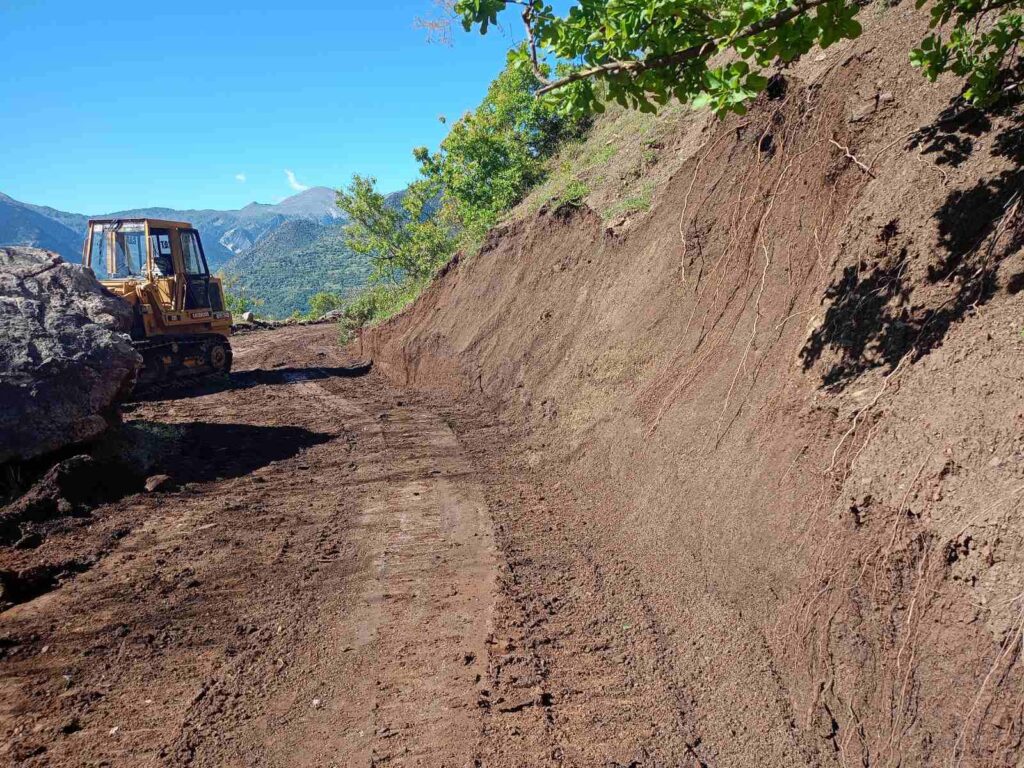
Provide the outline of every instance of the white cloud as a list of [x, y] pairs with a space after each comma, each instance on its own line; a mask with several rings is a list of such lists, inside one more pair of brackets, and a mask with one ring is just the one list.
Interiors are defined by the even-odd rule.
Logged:
[[239, 182], [241, 183], [245, 183], [247, 179], [246, 174], [244, 173], [239, 173], [235, 175], [235, 179]]
[[291, 170], [286, 169], [285, 173], [287, 177], [289, 186], [295, 191], [300, 192], [309, 189], [309, 187], [299, 182], [296, 178], [295, 173]]

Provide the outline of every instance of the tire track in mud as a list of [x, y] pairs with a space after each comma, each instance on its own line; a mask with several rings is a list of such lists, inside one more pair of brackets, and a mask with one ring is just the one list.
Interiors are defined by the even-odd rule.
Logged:
[[[294, 385], [308, 402], [319, 402], [354, 419], [358, 432], [376, 445], [376, 451], [362, 458], [352, 481], [357, 523], [348, 535], [359, 554], [360, 569], [346, 587], [355, 594], [333, 620], [318, 627], [322, 639], [313, 652], [296, 656], [290, 677], [303, 681], [301, 694], [289, 686], [271, 697], [266, 706], [274, 715], [278, 737], [268, 741], [264, 760], [267, 765], [343, 765], [406, 764], [463, 765], [473, 742], [463, 738], [479, 728], [473, 702], [491, 601], [493, 559], [486, 505], [452, 431], [435, 417], [399, 406], [374, 418], [350, 400], [332, 392], [328, 382], [307, 382]], [[240, 740], [243, 744], [257, 741], [266, 723], [261, 722]]]
[[[19, 765], [177, 765], [216, 766], [465, 764], [480, 732], [475, 685], [484, 670], [493, 583], [493, 544], [481, 479], [446, 422], [428, 409], [398, 400], [383, 381], [303, 377], [340, 353], [329, 338], [289, 344], [284, 335], [241, 340], [241, 361], [283, 371], [274, 384], [143, 404], [133, 416], [164, 423], [257, 424], [269, 428], [303, 429], [318, 437], [288, 456], [240, 474], [162, 494], [141, 495], [95, 511], [96, 519], [123, 518], [133, 530], [92, 572], [1, 616], [0, 632], [7, 640], [0, 668], [5, 700], [0, 709], [0, 760]], [[259, 453], [262, 445], [192, 446], [195, 453]]]
[[[288, 329], [238, 338], [244, 386], [140, 404], [131, 418], [187, 427], [184, 434], [203, 437], [188, 447], [184, 469], [210, 464], [202, 479], [173, 492], [134, 496], [96, 510], [89, 527], [116, 526], [127, 533], [90, 571], [0, 616], [0, 764], [35, 767], [92, 765], [257, 768], [276, 766], [687, 766], [744, 765], [733, 756], [765, 753], [749, 734], [740, 749], [700, 740], [708, 732], [694, 697], [710, 695], [697, 670], [684, 668], [688, 638], [667, 634], [630, 561], [609, 551], [591, 525], [587, 502], [556, 466], [537, 461], [527, 440], [475, 405], [397, 388], [375, 373], [356, 379], [330, 375], [343, 360], [329, 327]], [[73, 531], [45, 542], [46, 553], [89, 543]]]

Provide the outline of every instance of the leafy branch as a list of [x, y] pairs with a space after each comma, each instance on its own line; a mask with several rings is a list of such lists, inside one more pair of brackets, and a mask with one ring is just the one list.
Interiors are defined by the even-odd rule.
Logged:
[[[963, 96], [969, 102], [981, 107], [993, 104], [1007, 88], [1007, 81], [1018, 67], [1020, 60], [1019, 47], [1024, 29], [1021, 0], [998, 0], [988, 3], [971, 0], [933, 0], [930, 9], [930, 28], [934, 30], [951, 27], [946, 37], [939, 31], [931, 33], [911, 53], [911, 61], [931, 82], [948, 71], [966, 79], [966, 86]], [[916, 6], [921, 9], [929, 0], [917, 0]], [[1017, 82], [1011, 82], [1009, 88], [1017, 88]]]
[[427, 179], [411, 183], [398, 203], [377, 191], [375, 178], [355, 174], [347, 189], [337, 191], [337, 205], [350, 219], [344, 230], [345, 245], [354, 253], [368, 257], [373, 267], [372, 282], [388, 281], [397, 286], [406, 278], [419, 279], [429, 276], [452, 253], [453, 243], [451, 232], [430, 214], [431, 201], [438, 195], [439, 187], [435, 181]]
[[[541, 95], [578, 81], [601, 75], [619, 72], [628, 72], [637, 73], [653, 69], [672, 67], [722, 49], [727, 46], [727, 40], [708, 39], [684, 49], [662, 56], [622, 61], [613, 61], [583, 70], [576, 71], [565, 77], [553, 82], [549, 82], [537, 91]], [[741, 33], [734, 36], [729, 43], [741, 41], [765, 31], [778, 28], [803, 13], [832, 0], [802, 0], [792, 7], [779, 12], [773, 17], [751, 25]]]
[[[862, 6], [853, 0], [577, 0], [565, 16], [558, 16], [544, 0], [455, 0], [453, 9], [467, 31], [476, 28], [484, 35], [510, 5], [520, 7], [527, 41], [517, 54], [519, 66], [529, 66], [540, 83], [537, 93], [565, 112], [601, 112], [607, 99], [644, 111], [653, 111], [672, 98], [713, 109], [717, 114], [746, 112], [746, 104], [767, 85], [764, 68], [802, 56], [815, 45], [825, 49], [840, 40], [857, 38], [863, 30], [856, 18]], [[930, 6], [932, 32], [911, 52], [911, 62], [933, 80], [948, 70], [967, 79], [964, 99], [980, 106], [993, 102], [1006, 87], [1007, 76], [1019, 63], [1019, 44], [1024, 33], [1024, 0], [917, 0], [918, 7]], [[573, 62], [572, 71], [550, 81], [547, 76], [549, 62]], [[725, 63], [713, 68], [711, 60], [726, 53]]]

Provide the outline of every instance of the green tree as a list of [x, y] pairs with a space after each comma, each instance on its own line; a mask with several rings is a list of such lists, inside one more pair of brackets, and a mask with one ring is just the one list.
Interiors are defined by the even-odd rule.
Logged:
[[383, 321], [401, 311], [416, 299], [425, 283], [408, 280], [399, 285], [384, 284], [371, 286], [363, 290], [344, 305], [342, 316], [339, 321], [340, 338], [343, 343], [349, 341], [357, 330], [367, 325]]
[[415, 182], [406, 190], [397, 204], [378, 191], [375, 178], [355, 174], [347, 189], [338, 191], [337, 206], [350, 217], [344, 232], [345, 245], [352, 251], [368, 258], [373, 267], [371, 282], [387, 281], [397, 285], [406, 279], [421, 280], [429, 276], [454, 253], [454, 239], [450, 230], [432, 215], [431, 202], [439, 195], [438, 181], [426, 179]]
[[319, 318], [333, 310], [340, 309], [345, 306], [345, 299], [339, 294], [325, 291], [321, 291], [314, 294], [308, 301], [308, 311], [307, 316], [313, 319]]
[[459, 245], [470, 245], [546, 175], [546, 163], [565, 138], [581, 134], [589, 123], [587, 118], [562, 116], [551, 105], [534, 97], [541, 84], [532, 71], [511, 63], [493, 81], [482, 104], [456, 122], [436, 153], [423, 147], [413, 150], [423, 177], [411, 185], [398, 200], [378, 192], [374, 178], [355, 174], [347, 188], [338, 192], [337, 204], [350, 220], [344, 231], [344, 245], [355, 253], [368, 258], [373, 268], [369, 286], [342, 304], [341, 336], [347, 340], [357, 328], [389, 318], [413, 301], [439, 266], [449, 259]]
[[263, 304], [262, 300], [249, 295], [245, 287], [241, 285], [239, 279], [236, 275], [220, 274], [224, 294], [225, 308], [234, 315], [240, 315], [247, 311], [252, 311]]
[[425, 177], [435, 182], [443, 192], [442, 218], [453, 228], [465, 230], [471, 238], [479, 238], [545, 176], [545, 162], [565, 139], [580, 135], [587, 127], [586, 119], [559, 114], [549, 102], [536, 99], [535, 94], [542, 84], [534, 72], [515, 63], [518, 54], [513, 54], [509, 63], [491, 84], [481, 104], [454, 123], [438, 152], [431, 153], [424, 147], [415, 149], [414, 154]]
[[[791, 61], [817, 45], [825, 49], [839, 40], [858, 37], [862, 29], [856, 18], [862, 5], [853, 0], [579, 0], [561, 17], [544, 0], [457, 0], [453, 8], [467, 31], [476, 27], [483, 34], [511, 4], [520, 11], [529, 42], [516, 56], [520, 66], [528, 66], [543, 83], [536, 93], [549, 94], [561, 110], [571, 113], [601, 111], [606, 97], [626, 106], [652, 112], [672, 98], [711, 108], [717, 113], [745, 112], [747, 103], [767, 85], [763, 70], [778, 61]], [[930, 34], [912, 54], [912, 61], [933, 79], [948, 69], [968, 78], [967, 100], [983, 105], [998, 97], [1001, 85], [1018, 64], [1024, 0], [917, 0], [918, 6], [930, 5], [933, 28], [953, 23], [947, 34]], [[546, 57], [580, 63], [574, 70], [550, 81], [542, 66]]]

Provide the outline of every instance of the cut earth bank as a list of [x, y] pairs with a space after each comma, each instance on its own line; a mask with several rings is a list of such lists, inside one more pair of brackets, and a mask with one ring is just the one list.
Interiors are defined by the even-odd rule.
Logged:
[[[680, 166], [656, 191], [653, 208], [610, 229], [587, 207], [551, 208], [493, 231], [478, 256], [453, 262], [417, 305], [360, 340], [378, 368], [401, 383], [483, 400], [524, 437], [523, 465], [557, 467], [585, 499], [557, 521], [599, 554], [610, 578], [637, 584], [657, 643], [646, 662], [659, 668], [675, 694], [674, 716], [693, 759], [711, 765], [787, 765], [1018, 765], [1024, 721], [1024, 676], [1017, 661], [1024, 629], [1024, 431], [1021, 290], [1024, 285], [1020, 197], [1024, 136], [1019, 115], [985, 116], [955, 109], [956, 82], [928, 86], [907, 63], [907, 41], [923, 34], [923, 15], [905, 4], [868, 14], [863, 37], [809, 57], [781, 74], [748, 115], [715, 122], [701, 116], [684, 117], [661, 152]], [[558, 570], [541, 535], [521, 555]]]

